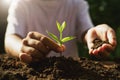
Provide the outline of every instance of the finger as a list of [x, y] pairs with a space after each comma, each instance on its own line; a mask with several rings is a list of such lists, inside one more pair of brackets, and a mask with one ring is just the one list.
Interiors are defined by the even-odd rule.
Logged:
[[111, 51], [113, 50], [113, 47], [109, 44], [103, 44], [102, 46], [98, 47], [98, 48], [93, 50], [92, 52], [92, 56], [93, 54], [96, 58], [101, 59], [108, 59]]
[[27, 41], [28, 45], [35, 48], [36, 49], [45, 54], [48, 54], [50, 51], [50, 49], [45, 46], [44, 46], [42, 42], [35, 39], [30, 39], [28, 40]]
[[113, 47], [109, 44], [103, 44], [102, 46], [98, 48], [98, 52], [99, 54], [102, 58], [106, 58], [106, 60], [109, 56], [111, 52]]
[[44, 45], [49, 47], [50, 49], [55, 51], [56, 52], [63, 52], [65, 50], [63, 48], [65, 47], [60, 46], [52, 40], [50, 38], [46, 37], [42, 37], [41, 40], [41, 41]]
[[40, 40], [45, 46], [49, 47], [49, 49], [54, 50], [56, 52], [63, 52], [64, 50], [64, 49], [52, 40], [49, 38], [37, 32], [31, 32], [27, 35], [30, 37], [34, 39]]
[[89, 49], [89, 54], [92, 55], [93, 53], [93, 49]]
[[44, 58], [36, 58], [32, 57], [29, 55], [25, 53], [20, 53], [19, 57], [21, 61], [29, 64], [29, 63], [39, 61]]
[[89, 51], [89, 53], [91, 53], [94, 45], [93, 41], [97, 38], [95, 29], [94, 28], [90, 28], [92, 29], [88, 30], [87, 35], [86, 33], [85, 40], [86, 40]]
[[40, 37], [44, 37], [46, 36], [37, 32], [29, 32], [27, 36], [27, 38], [32, 38], [33, 39], [40, 40], [42, 38]]
[[21, 50], [22, 52], [27, 54], [31, 56], [31, 57], [35, 57], [40, 58], [44, 57], [44, 56], [43, 52], [41, 55], [40, 51], [39, 51], [34, 48], [24, 45], [23, 45]]
[[24, 62], [27, 63], [33, 62], [32, 61], [32, 57], [29, 55], [25, 53], [20, 53], [19, 55], [19, 59]]
[[107, 59], [109, 55], [110, 54], [106, 51], [102, 52], [98, 52], [95, 54], [91, 54], [98, 59], [105, 59], [106, 58]]
[[92, 56], [98, 59], [101, 59], [101, 55], [100, 57], [99, 53], [97, 49], [94, 49], [91, 54]]
[[97, 56], [99, 51], [97, 50], [99, 49], [94, 49], [92, 52], [93, 55]]
[[105, 52], [104, 51], [112, 52], [114, 49], [115, 48], [111, 45], [109, 44], [105, 44], [105, 42], [101, 47], [101, 51]]
[[112, 30], [108, 30], [107, 35], [109, 43], [113, 46], [116, 46], [117, 43], [116, 38], [115, 32]]

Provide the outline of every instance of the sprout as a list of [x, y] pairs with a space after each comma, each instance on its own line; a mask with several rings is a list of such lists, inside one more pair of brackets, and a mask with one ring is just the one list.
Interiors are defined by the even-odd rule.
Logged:
[[58, 37], [54, 34], [50, 32], [47, 31], [48, 35], [54, 40], [61, 46], [63, 45], [63, 43], [67, 42], [75, 38], [76, 37], [71, 36], [65, 37], [63, 39], [63, 32], [66, 26], [66, 22], [65, 21], [61, 24], [58, 22], [56, 22], [57, 28], [59, 32], [59, 37]]

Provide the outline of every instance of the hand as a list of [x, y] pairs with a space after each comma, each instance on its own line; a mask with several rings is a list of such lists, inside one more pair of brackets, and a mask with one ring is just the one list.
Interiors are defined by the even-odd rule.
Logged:
[[[107, 25], [106, 24], [103, 24], [99, 25], [88, 30], [88, 31], [85, 36], [85, 40], [87, 43], [88, 48], [89, 50], [89, 54], [93, 55], [97, 57], [108, 57], [110, 53], [110, 52], [114, 50], [117, 44], [116, 39], [115, 33], [113, 29]], [[93, 45], [94, 45], [93, 42], [95, 39], [100, 39], [100, 40], [109, 42], [110, 44], [105, 43], [101, 46], [96, 49], [92, 49]]]
[[55, 51], [56, 52], [63, 52], [64, 50], [64, 48], [59, 46], [59, 45], [47, 37], [37, 32], [29, 32], [27, 36], [27, 37], [22, 40], [22, 45], [21, 52], [19, 56], [19, 57], [23, 62], [28, 63], [36, 61], [40, 61], [38, 60], [45, 58], [51, 50]]

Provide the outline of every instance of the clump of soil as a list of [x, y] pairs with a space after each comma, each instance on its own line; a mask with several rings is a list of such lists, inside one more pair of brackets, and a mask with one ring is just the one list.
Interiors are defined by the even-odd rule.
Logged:
[[[91, 59], [100, 60], [111, 60], [110, 54], [105, 53], [107, 54], [100, 52], [95, 56], [96, 55], [91, 55]], [[99, 39], [96, 39], [93, 41], [94, 45], [92, 48], [92, 49], [96, 49], [103, 45], [104, 44], [108, 44], [112, 45], [107, 41], [103, 41]]]
[[98, 39], [96, 39], [93, 41], [94, 45], [92, 48], [92, 49], [96, 49], [104, 44], [104, 43], [109, 44], [111, 44], [109, 42], [100, 40]]
[[82, 58], [75, 60], [73, 58], [69, 57], [70, 58], [65, 58], [64, 56], [58, 57], [51, 57], [44, 59], [39, 62], [28, 64], [26, 64], [20, 61], [19, 59], [11, 57], [7, 55], [0, 55], [0, 80], [67, 80], [65, 79], [74, 80], [120, 80], [120, 64], [112, 63], [114, 64], [108, 64], [102, 63], [104, 62], [90, 60], [86, 58]]

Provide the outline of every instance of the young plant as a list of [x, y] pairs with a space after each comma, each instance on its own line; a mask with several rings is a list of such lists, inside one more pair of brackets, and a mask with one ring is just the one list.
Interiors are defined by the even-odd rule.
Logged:
[[[66, 26], [66, 22], [65, 21], [61, 24], [58, 22], [56, 22], [57, 28], [59, 32], [59, 37], [58, 37], [54, 34], [50, 32], [47, 31], [48, 35], [54, 40], [61, 46], [63, 45], [63, 43], [67, 42], [75, 38], [76, 37], [71, 36], [65, 37], [63, 39], [63, 32]], [[62, 55], [62, 53], [59, 54]]]

